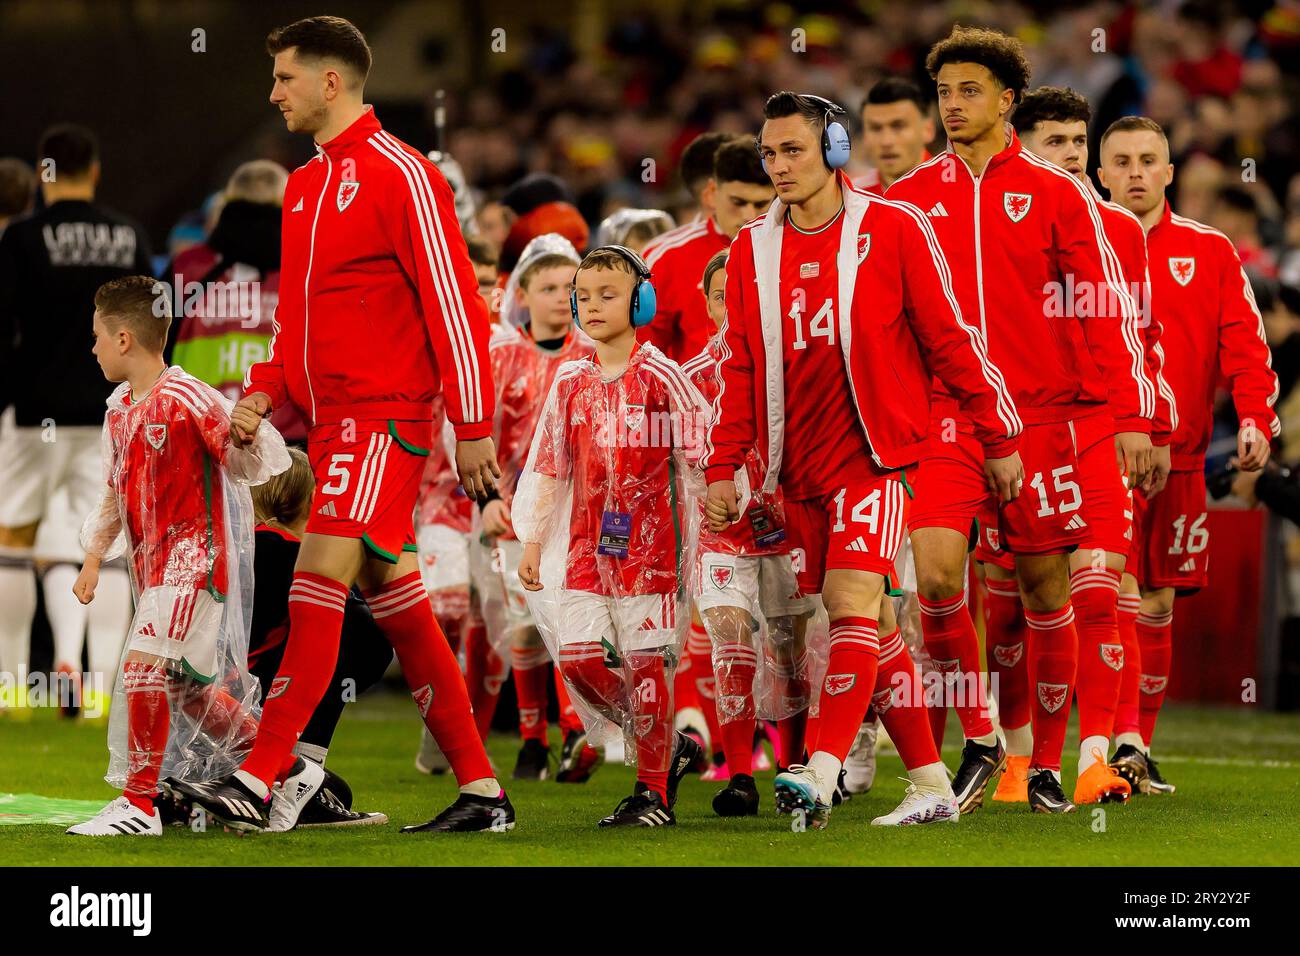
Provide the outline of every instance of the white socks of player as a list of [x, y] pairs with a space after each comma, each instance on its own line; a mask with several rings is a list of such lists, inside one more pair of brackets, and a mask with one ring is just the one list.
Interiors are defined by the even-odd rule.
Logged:
[[1120, 733], [1115, 740], [1116, 747], [1127, 745], [1133, 746], [1140, 751], [1146, 752], [1146, 747], [1140, 733], [1136, 732]]
[[323, 766], [326, 761], [328, 752], [328, 748], [318, 745], [310, 744], [299, 741], [293, 748], [293, 753], [317, 764]]
[[0, 683], [1, 688], [25, 686], [30, 654], [31, 626], [37, 603], [36, 579], [30, 562], [31, 552], [26, 550], [0, 549], [0, 624], [0, 674], [8, 675]]
[[1032, 753], [1033, 740], [1031, 724], [1027, 723], [1021, 727], [1012, 729], [1003, 728], [1003, 732], [1006, 742], [1007, 755], [1029, 757]]
[[473, 781], [459, 788], [459, 792], [464, 794], [492, 798], [497, 797], [504, 791], [499, 782], [494, 776]]
[[833, 795], [838, 784], [840, 772], [842, 768], [842, 762], [826, 751], [817, 751], [809, 759], [807, 766], [817, 774], [821, 782], [821, 789], [826, 792], [818, 792], [818, 800], [827, 805], [831, 805]]
[[241, 769], [235, 771], [234, 776], [252, 792], [261, 798], [266, 799], [270, 793], [270, 788], [261, 780], [255, 776]]
[[1108, 738], [1099, 735], [1095, 735], [1082, 739], [1080, 746], [1078, 772], [1080, 776], [1096, 762], [1094, 751], [1101, 753], [1104, 759], [1108, 752], [1109, 742]]
[[955, 798], [945, 766], [941, 760], [931, 764], [909, 770], [908, 777], [919, 791], [932, 793], [950, 798]]

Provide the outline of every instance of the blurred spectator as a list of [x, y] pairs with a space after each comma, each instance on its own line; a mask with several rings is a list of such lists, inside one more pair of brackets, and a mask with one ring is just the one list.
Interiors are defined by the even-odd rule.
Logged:
[[[288, 172], [271, 160], [253, 160], [236, 168], [222, 195], [218, 217], [207, 240], [187, 248], [176, 257], [166, 274], [175, 291], [175, 319], [169, 334], [168, 359], [236, 401], [241, 395], [244, 377], [249, 366], [266, 359], [273, 332], [273, 317], [279, 296], [282, 204]], [[306, 427], [296, 409], [289, 402], [273, 410], [272, 421], [288, 441], [300, 441], [306, 438]]]
[[[31, 626], [37, 603], [32, 561], [38, 529], [48, 521], [74, 540], [82, 519], [98, 506], [105, 490], [100, 437], [107, 397], [113, 389], [92, 353], [96, 290], [108, 280], [151, 273], [148, 239], [137, 223], [94, 202], [101, 174], [98, 138], [84, 127], [64, 123], [46, 130], [37, 149], [44, 208], [11, 221], [0, 236], [0, 413], [12, 404], [13, 412], [0, 428], [0, 639], [0, 669], [26, 685]], [[86, 617], [70, 588], [77, 571], [65, 566], [44, 577], [47, 613], [52, 621], [68, 620], [77, 646], [76, 659], [55, 662], [80, 673], [80, 639]], [[129, 603], [129, 585], [123, 568], [107, 567], [105, 598], [120, 611]], [[63, 490], [67, 503], [55, 510], [50, 502]], [[125, 636], [125, 614], [121, 614], [118, 641]]]
[[2, 157], [0, 161], [0, 235], [10, 220], [31, 210], [35, 194], [36, 178], [32, 167], [22, 160], [14, 157]]
[[1260, 236], [1260, 218], [1257, 203], [1252, 193], [1240, 186], [1222, 186], [1217, 194], [1208, 219], [1208, 224], [1224, 233], [1234, 245], [1245, 269], [1262, 277], [1275, 278], [1277, 274], [1277, 267], [1271, 252], [1263, 247]]

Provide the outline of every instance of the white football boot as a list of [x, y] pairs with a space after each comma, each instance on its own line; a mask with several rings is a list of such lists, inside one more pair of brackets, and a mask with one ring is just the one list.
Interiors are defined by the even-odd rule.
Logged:
[[269, 827], [270, 832], [288, 832], [296, 826], [303, 809], [312, 799], [325, 781], [325, 769], [313, 761], [300, 757], [283, 783], [273, 790]]
[[72, 835], [97, 836], [161, 836], [163, 831], [161, 819], [157, 812], [151, 815], [140, 810], [124, 796], [120, 796], [107, 805], [91, 819], [68, 828], [66, 833]]
[[864, 794], [870, 791], [876, 774], [876, 745], [880, 724], [878, 718], [862, 724], [844, 763], [845, 778], [844, 787], [851, 794]]
[[892, 813], [875, 818], [871, 822], [873, 826], [905, 826], [944, 822], [957, 823], [960, 816], [960, 809], [952, 793], [936, 793], [930, 790], [922, 791], [915, 785], [909, 782], [904, 798], [897, 808]]

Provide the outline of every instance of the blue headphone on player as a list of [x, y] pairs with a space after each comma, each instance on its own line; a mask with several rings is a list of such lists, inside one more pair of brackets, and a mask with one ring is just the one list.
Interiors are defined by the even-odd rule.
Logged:
[[[837, 115], [847, 116], [847, 111], [837, 104], [825, 98], [811, 94], [802, 94], [803, 98], [812, 101], [825, 109], [821, 142], [822, 155], [827, 168], [833, 171], [845, 167], [849, 161], [851, 150], [851, 137], [846, 125], [838, 120], [832, 118]], [[759, 144], [760, 156], [764, 171], [767, 172], [766, 161], [762, 156], [761, 144]]]
[[[600, 251], [611, 251], [616, 253], [631, 265], [637, 277], [630, 304], [630, 324], [635, 328], [643, 327], [651, 322], [657, 310], [657, 296], [651, 280], [652, 276], [649, 267], [640, 255], [626, 246], [615, 244], [608, 244], [589, 251], [583, 260], [583, 265], [593, 253]], [[570, 290], [571, 312], [575, 325], [581, 326], [576, 295], [576, 275]]]

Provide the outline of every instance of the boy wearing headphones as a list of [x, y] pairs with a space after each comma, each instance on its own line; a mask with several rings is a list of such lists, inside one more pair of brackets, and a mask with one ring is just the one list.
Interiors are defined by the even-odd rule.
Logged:
[[638, 768], [634, 792], [600, 822], [601, 827], [673, 825], [677, 784], [700, 755], [699, 744], [673, 729], [672, 677], [688, 622], [688, 583], [698, 512], [690, 493], [702, 490], [696, 466], [709, 413], [705, 400], [680, 368], [652, 345], [639, 343], [637, 329], [655, 314], [655, 292], [642, 257], [622, 246], [603, 246], [587, 254], [577, 270], [570, 298], [575, 320], [595, 343], [595, 358], [566, 362], [558, 371], [537, 428], [512, 509], [515, 531], [524, 548], [518, 572], [540, 626], [589, 730], [606, 721], [620, 727]]

